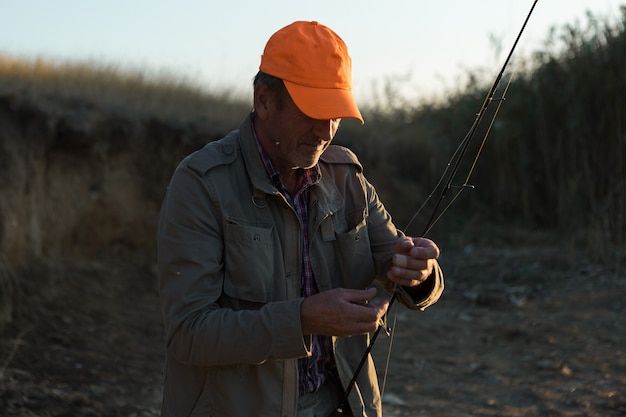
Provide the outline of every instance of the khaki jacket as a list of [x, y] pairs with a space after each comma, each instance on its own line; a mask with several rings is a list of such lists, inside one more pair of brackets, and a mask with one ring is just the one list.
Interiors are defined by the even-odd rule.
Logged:
[[[166, 372], [161, 416], [267, 417], [295, 417], [298, 395], [297, 359], [310, 354], [310, 339], [303, 337], [300, 318], [301, 231], [296, 213], [270, 181], [260, 158], [248, 116], [238, 130], [192, 154], [182, 161], [174, 173], [163, 204], [158, 233], [158, 259], [160, 290], [165, 326], [166, 352]], [[320, 158], [321, 182], [311, 188], [309, 211], [310, 255], [316, 281], [320, 292], [337, 287], [365, 289], [377, 278], [384, 282], [397, 238], [403, 234], [396, 230], [375, 191], [362, 174], [362, 168], [352, 151], [332, 144]], [[370, 357], [350, 395], [349, 403], [355, 416], [381, 416], [382, 409], [374, 365]], [[334, 338], [334, 352], [340, 379], [346, 387], [367, 346], [368, 335], [347, 338]], [[437, 300], [443, 289], [443, 276], [438, 266], [430, 279], [420, 285], [421, 294], [416, 300], [403, 291], [398, 300], [413, 309], [423, 309]]]

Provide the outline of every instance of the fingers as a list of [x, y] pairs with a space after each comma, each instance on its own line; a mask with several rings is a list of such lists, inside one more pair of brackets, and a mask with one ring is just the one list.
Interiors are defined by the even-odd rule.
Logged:
[[428, 278], [431, 274], [435, 259], [439, 257], [440, 251], [436, 244], [430, 240], [425, 238], [411, 238], [406, 237], [399, 239], [396, 248], [396, 253], [393, 258], [393, 266], [388, 275], [389, 279], [403, 286], [416, 286]]
[[371, 302], [371, 299], [375, 296], [377, 292], [375, 288], [369, 288], [365, 290], [344, 290], [352, 295], [346, 299], [352, 300], [351, 302], [354, 306], [352, 312], [356, 320], [360, 322], [373, 324], [378, 322], [383, 317], [387, 310], [389, 302], [385, 301], [377, 305]]
[[414, 247], [409, 250], [412, 256], [423, 259], [436, 259], [440, 256], [440, 251], [437, 245], [432, 241], [428, 239], [424, 238], [413, 238]]
[[364, 303], [359, 305], [359, 309], [361, 305], [369, 310], [369, 312], [359, 311], [363, 318], [367, 322], [372, 322], [377, 321], [383, 317], [386, 313], [388, 308], [389, 303], [390, 302], [386, 300], [377, 305], [373, 303], [369, 302]]
[[355, 290], [338, 288], [319, 293], [304, 299], [301, 305], [301, 318], [303, 334], [316, 334], [338, 336], [344, 337], [373, 332], [378, 328], [378, 323], [387, 311], [388, 305], [386, 301], [377, 306], [370, 301], [376, 294], [376, 289], [372, 288], [365, 290]]
[[414, 247], [415, 245], [414, 241], [412, 238], [404, 236], [404, 237], [399, 238], [397, 242], [396, 243], [396, 252], [398, 253], [402, 253], [410, 251], [410, 249]]
[[415, 260], [415, 259], [407, 256], [399, 255], [394, 255], [394, 265], [386, 276], [393, 281], [400, 285], [410, 287], [418, 285], [427, 279], [430, 275], [432, 271], [432, 261]]
[[365, 290], [352, 290], [344, 289], [343, 294], [345, 300], [351, 303], [363, 305], [367, 305], [371, 299], [375, 296], [377, 292], [375, 288], [369, 288]]

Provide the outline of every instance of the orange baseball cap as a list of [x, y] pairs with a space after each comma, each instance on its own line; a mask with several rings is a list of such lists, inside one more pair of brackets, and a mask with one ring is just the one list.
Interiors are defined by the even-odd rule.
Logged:
[[283, 80], [287, 90], [298, 108], [309, 117], [317, 119], [356, 118], [363, 124], [364, 121], [352, 94], [352, 62], [344, 41], [331, 29], [315, 21], [296, 21], [273, 34], [266, 44], [259, 69], [263, 72]]

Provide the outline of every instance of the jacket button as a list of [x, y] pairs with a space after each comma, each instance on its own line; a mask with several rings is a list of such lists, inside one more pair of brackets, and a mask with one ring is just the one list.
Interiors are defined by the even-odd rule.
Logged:
[[360, 240], [360, 235], [356, 235], [355, 238], [356, 241]]
[[286, 275], [286, 276], [289, 280], [292, 276], [292, 273], [290, 272], [289, 271]]
[[234, 150], [232, 145], [223, 145], [222, 148], [222, 152], [226, 155], [230, 155], [232, 154]]

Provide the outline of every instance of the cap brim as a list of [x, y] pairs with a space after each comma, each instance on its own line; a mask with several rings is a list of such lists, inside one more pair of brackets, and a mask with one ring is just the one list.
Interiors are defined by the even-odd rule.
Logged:
[[357, 106], [350, 90], [305, 87], [286, 80], [283, 80], [288, 92], [296, 105], [303, 113], [312, 118], [317, 119], [334, 119], [353, 118], [358, 120], [364, 125], [363, 118]]

